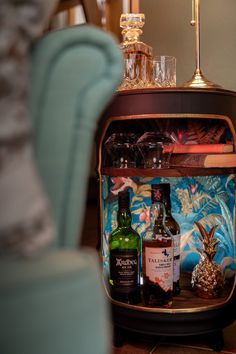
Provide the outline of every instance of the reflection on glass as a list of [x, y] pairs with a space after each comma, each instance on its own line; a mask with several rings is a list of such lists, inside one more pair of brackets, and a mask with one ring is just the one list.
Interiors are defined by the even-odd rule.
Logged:
[[151, 60], [153, 56], [152, 52], [152, 48], [148, 45], [140, 40], [140, 36], [142, 33], [142, 28], [145, 22], [145, 15], [140, 13], [126, 13], [121, 15], [120, 22], [120, 27], [122, 28], [122, 32], [123, 40], [120, 46], [123, 53], [124, 61], [124, 74], [123, 81], [119, 89], [119, 90], [140, 88], [149, 87], [151, 82], [151, 75], [152, 65]]
[[128, 59], [124, 59], [124, 67], [123, 80], [118, 90], [132, 89], [145, 88], [152, 86], [152, 64], [145, 54], [137, 53], [130, 54]]
[[137, 142], [137, 146], [141, 154], [143, 161], [143, 167], [146, 168], [158, 169], [159, 168], [168, 168], [170, 159], [171, 149], [164, 150], [164, 146], [171, 146], [173, 140], [159, 133], [155, 132], [146, 132], [139, 138]]
[[153, 71], [153, 86], [156, 87], [175, 87], [176, 85], [176, 58], [172, 56], [168, 56], [160, 55], [162, 56], [157, 56], [153, 59], [152, 63], [153, 67], [152, 73]]
[[137, 152], [135, 144], [137, 140], [137, 136], [132, 133], [114, 133], [106, 140], [105, 145], [104, 163], [105, 167], [126, 168], [132, 168], [136, 167], [136, 158]]

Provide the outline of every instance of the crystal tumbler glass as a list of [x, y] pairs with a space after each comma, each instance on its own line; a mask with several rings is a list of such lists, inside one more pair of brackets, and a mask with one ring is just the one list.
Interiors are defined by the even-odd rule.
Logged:
[[146, 88], [152, 86], [152, 63], [150, 59], [145, 55], [141, 53], [130, 53], [128, 58], [124, 60], [124, 65], [123, 80], [118, 90], [136, 89], [141, 88]]
[[167, 56], [163, 55], [161, 56], [155, 56], [153, 60], [152, 61], [152, 85], [155, 87], [175, 87], [176, 85], [176, 58], [172, 56]]
[[137, 146], [141, 154], [143, 161], [143, 167], [146, 168], [156, 169], [163, 168], [169, 168], [169, 160], [171, 152], [171, 148], [165, 150], [165, 147], [171, 147], [172, 143], [171, 139], [158, 132], [146, 132], [139, 138], [137, 142]]
[[106, 141], [104, 147], [104, 167], [127, 168], [132, 168], [136, 167], [136, 157], [137, 153], [136, 144], [137, 136], [132, 133], [121, 133], [117, 132], [112, 134]]

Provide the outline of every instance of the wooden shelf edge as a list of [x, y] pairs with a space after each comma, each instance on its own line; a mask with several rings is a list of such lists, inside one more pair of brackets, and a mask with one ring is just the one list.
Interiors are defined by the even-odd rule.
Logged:
[[145, 312], [151, 313], [176, 314], [184, 314], [201, 312], [213, 310], [224, 306], [229, 302], [233, 295], [235, 291], [235, 278], [227, 286], [219, 298], [211, 299], [204, 299], [197, 296], [188, 283], [190, 282], [191, 273], [182, 273], [181, 286], [182, 289], [180, 295], [174, 296], [172, 305], [170, 308], [156, 307], [148, 307], [143, 304], [139, 304], [135, 305], [129, 304], [115, 300], [111, 297], [108, 283], [104, 280], [104, 285], [106, 294], [109, 300], [112, 305], [132, 311]]
[[129, 89], [117, 90], [116, 94], [121, 95], [143, 94], [154, 93], [173, 93], [177, 92], [186, 93], [204, 93], [208, 94], [212, 93], [217, 94], [222, 94], [222, 93], [227, 95], [236, 96], [236, 92], [234, 91], [221, 88], [211, 88], [207, 89], [203, 88], [188, 88], [181, 86], [177, 86], [175, 87], [155, 88], [149, 88], [133, 89]]
[[101, 169], [101, 175], [104, 175], [114, 177], [172, 177], [180, 177], [197, 176], [220, 175], [228, 174], [232, 174], [236, 173], [236, 167], [224, 168], [181, 168], [175, 169], [171, 168], [167, 169], [154, 169], [132, 168], [121, 168], [105, 167]]

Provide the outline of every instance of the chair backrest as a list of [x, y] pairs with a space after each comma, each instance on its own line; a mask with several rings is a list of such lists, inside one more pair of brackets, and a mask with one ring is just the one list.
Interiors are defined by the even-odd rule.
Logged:
[[97, 121], [101, 113], [112, 96], [122, 77], [122, 56], [118, 47], [112, 37], [100, 29], [87, 25], [83, 25], [52, 32], [47, 35], [38, 42], [33, 52], [29, 88], [31, 113], [33, 126], [35, 155], [41, 177], [50, 200], [56, 224], [57, 246], [75, 247], [78, 242], [82, 224], [86, 195], [87, 182], [89, 171], [91, 152]]

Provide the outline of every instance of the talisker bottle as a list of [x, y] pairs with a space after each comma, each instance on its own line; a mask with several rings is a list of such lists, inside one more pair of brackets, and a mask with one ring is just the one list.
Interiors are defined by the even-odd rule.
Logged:
[[180, 287], [180, 281], [179, 283], [180, 277], [180, 229], [179, 225], [173, 217], [171, 213], [170, 187], [170, 184], [166, 183], [161, 183], [159, 184], [152, 185], [152, 189], [155, 196], [155, 200], [162, 202], [165, 206], [166, 214], [165, 221], [165, 225], [168, 229], [172, 236], [174, 249], [173, 250], [174, 254], [173, 269], [173, 295], [179, 295], [181, 290]]
[[129, 191], [118, 193], [118, 209], [117, 218], [118, 226], [111, 234], [109, 242], [110, 260], [110, 274], [111, 296], [113, 299], [131, 304], [135, 304], [141, 302], [140, 291], [140, 236], [131, 226], [132, 218], [129, 205], [130, 204], [129, 195]]
[[142, 255], [143, 277], [143, 296], [145, 305], [153, 307], [170, 307], [172, 303], [173, 293], [173, 251], [172, 236], [168, 233], [164, 224], [165, 214], [165, 208], [163, 203], [156, 202], [154, 192], [152, 195], [152, 204], [150, 212], [151, 222], [153, 225], [153, 232], [146, 234], [142, 241]]

